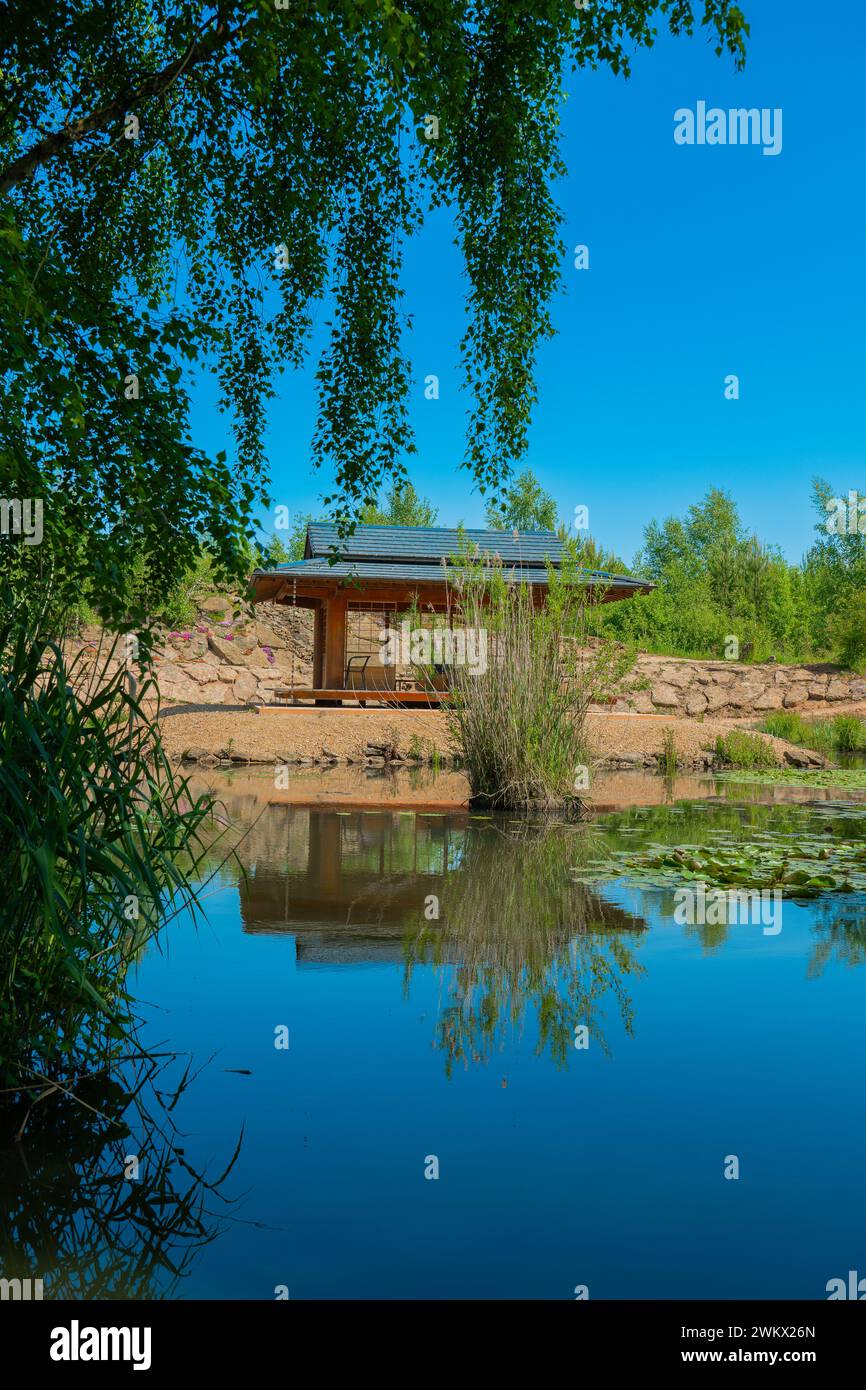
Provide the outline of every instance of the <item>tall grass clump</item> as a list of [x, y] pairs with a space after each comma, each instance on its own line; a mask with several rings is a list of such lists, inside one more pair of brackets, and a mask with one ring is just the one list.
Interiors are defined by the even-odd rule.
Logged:
[[545, 603], [538, 605], [539, 591], [523, 581], [511, 579], [500, 563], [487, 557], [475, 562], [464, 562], [451, 592], [451, 622], [486, 638], [486, 663], [482, 671], [467, 663], [451, 665], [449, 720], [463, 766], [469, 777], [472, 803], [505, 810], [549, 809], [577, 803], [586, 787], [591, 760], [584, 723], [591, 702], [604, 698], [624, 668], [622, 653], [610, 642], [587, 646], [585, 597], [581, 587], [550, 571]]
[[752, 734], [739, 730], [733, 730], [723, 736], [719, 735], [716, 740], [715, 751], [718, 758], [726, 765], [736, 768], [746, 768], [763, 769], [777, 766], [776, 757], [772, 746], [757, 734]]
[[0, 925], [0, 1083], [6, 1100], [14, 1092], [47, 1085], [62, 1093], [80, 1077], [110, 1068], [120, 1052], [129, 1051], [134, 1009], [127, 985], [127, 969], [158, 931], [169, 911], [196, 904], [190, 881], [203, 850], [199, 835], [212, 809], [207, 798], [193, 799], [163, 753], [154, 716], [141, 703], [157, 693], [149, 683], [133, 696], [122, 665], [95, 678], [80, 657], [67, 659], [62, 648], [8, 616], [0, 622], [0, 859], [4, 877]]
[[866, 722], [854, 715], [837, 715], [832, 722], [832, 736], [835, 749], [841, 752], [851, 753], [856, 752], [866, 747]]
[[813, 727], [798, 712], [778, 710], [768, 714], [757, 727], [761, 731], [795, 744], [806, 746], [813, 734]]
[[768, 716], [758, 725], [759, 729], [798, 745], [829, 756], [835, 753], [853, 753], [866, 748], [866, 723], [856, 715], [838, 715], [831, 719], [806, 720], [796, 712], [779, 711]]

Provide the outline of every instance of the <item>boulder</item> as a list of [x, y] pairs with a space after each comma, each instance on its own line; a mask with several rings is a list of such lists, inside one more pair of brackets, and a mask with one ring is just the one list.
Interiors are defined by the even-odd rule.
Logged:
[[727, 701], [733, 708], [749, 710], [755, 707], [755, 702], [764, 692], [763, 687], [750, 683], [733, 685], [727, 693]]
[[783, 704], [785, 708], [792, 708], [807, 702], [810, 694], [809, 687], [802, 685], [791, 685], [785, 690], [783, 698]]
[[663, 708], [678, 708], [680, 700], [680, 692], [670, 684], [660, 682], [653, 686], [651, 693], [652, 705]]
[[182, 667], [184, 674], [201, 685], [213, 682], [217, 677], [217, 668], [212, 664], [204, 662], [185, 663]]
[[232, 638], [228, 640], [213, 633], [208, 639], [210, 649], [220, 658], [221, 662], [236, 666], [243, 666], [245, 653], [241, 644]]
[[826, 697], [830, 701], [842, 700], [846, 700], [850, 698], [850, 687], [848, 681], [837, 678], [829, 681]]
[[707, 708], [708, 712], [715, 712], [727, 706], [729, 702], [729, 691], [720, 685], [712, 685], [707, 692]]
[[776, 687], [764, 690], [755, 701], [754, 706], [755, 710], [769, 710], [781, 708], [783, 703], [783, 691]]
[[288, 641], [284, 634], [277, 632], [273, 627], [261, 622], [255, 622], [255, 632], [259, 646], [268, 646], [275, 651], [280, 649], [285, 650], [288, 646]]
[[249, 700], [257, 693], [258, 683], [252, 672], [243, 669], [238, 675], [234, 683], [233, 689], [234, 699], [239, 703], [243, 703]]

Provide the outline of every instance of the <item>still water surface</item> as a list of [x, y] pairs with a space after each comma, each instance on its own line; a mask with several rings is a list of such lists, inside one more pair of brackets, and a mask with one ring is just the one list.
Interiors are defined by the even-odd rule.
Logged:
[[[226, 789], [226, 810], [245, 837], [205, 889], [206, 922], [173, 924], [162, 952], [150, 950], [139, 967], [137, 991], [149, 1005], [148, 1042], [193, 1055], [198, 1072], [175, 1109], [184, 1154], [174, 1178], [184, 1190], [184, 1164], [218, 1178], [242, 1137], [236, 1162], [218, 1191], [207, 1196], [209, 1240], [191, 1253], [179, 1278], [157, 1261], [147, 1289], [123, 1279], [113, 1292], [211, 1298], [314, 1298], [569, 1298], [584, 1284], [591, 1298], [825, 1297], [828, 1279], [866, 1268], [866, 1206], [862, 1199], [866, 1135], [863, 1022], [866, 946], [862, 901], [852, 894], [784, 905], [782, 932], [767, 937], [759, 925], [697, 928], [675, 925], [671, 895], [614, 880], [589, 888], [575, 881], [576, 868], [616, 847], [700, 841], [719, 827], [810, 833], [818, 822], [853, 840], [864, 837], [863, 807], [703, 802], [622, 811], [581, 827], [539, 827], [502, 818], [258, 803]], [[730, 1155], [739, 1158], [739, 1180], [723, 1176]], [[588, 1047], [574, 1047], [579, 1025], [588, 1029]]]

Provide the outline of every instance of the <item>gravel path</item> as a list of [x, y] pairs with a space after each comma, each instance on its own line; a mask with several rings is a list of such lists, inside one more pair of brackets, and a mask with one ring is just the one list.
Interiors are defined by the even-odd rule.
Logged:
[[[445, 758], [454, 752], [448, 733], [446, 715], [440, 711], [339, 708], [287, 708], [260, 714], [246, 707], [188, 706], [165, 711], [162, 717], [164, 743], [170, 755], [178, 757], [189, 751], [218, 756], [226, 749], [231, 756], [256, 762], [314, 758], [330, 753], [339, 758], [362, 758], [367, 744], [394, 744], [404, 755], [429, 756], [434, 749]], [[587, 729], [594, 756], [604, 761], [625, 757], [637, 760], [661, 754], [665, 730], [673, 730], [679, 762], [685, 766], [700, 764], [718, 737], [744, 721], [706, 719], [702, 722], [673, 716], [594, 713], [588, 716]], [[792, 745], [765, 735], [782, 764], [784, 751]]]

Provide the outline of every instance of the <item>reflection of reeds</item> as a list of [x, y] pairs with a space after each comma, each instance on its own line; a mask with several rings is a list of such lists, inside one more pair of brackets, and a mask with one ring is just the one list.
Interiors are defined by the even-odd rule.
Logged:
[[813, 928], [817, 938], [808, 967], [809, 978], [820, 978], [828, 962], [835, 960], [850, 967], [861, 966], [866, 962], [866, 916], [864, 916], [862, 899], [855, 904], [841, 906], [822, 900], [814, 906], [818, 917]]
[[460, 868], [447, 877], [443, 890], [440, 922], [428, 925], [407, 947], [407, 979], [416, 961], [456, 961], [448, 976], [448, 999], [442, 1008], [437, 1040], [446, 1055], [449, 1074], [456, 1062], [487, 1060], [504, 1039], [504, 1029], [521, 1027], [528, 1008], [536, 1010], [539, 1053], [548, 1048], [558, 1064], [565, 1064], [577, 1024], [586, 1025], [591, 1039], [607, 1051], [602, 1025], [604, 996], [612, 995], [627, 1033], [632, 1031], [633, 1011], [622, 979], [641, 970], [622, 934], [642, 930], [643, 922], [606, 903], [570, 877], [570, 867], [589, 852], [591, 831], [583, 828], [515, 823], [506, 828], [493, 824], [468, 835]]
[[[36, 1106], [22, 1142], [0, 1143], [0, 1267], [5, 1278], [42, 1278], [45, 1299], [148, 1299], [172, 1296], [200, 1249], [220, 1235], [220, 1215], [209, 1209], [208, 1202], [227, 1203], [222, 1187], [239, 1153], [239, 1144], [224, 1173], [212, 1179], [190, 1167], [171, 1117], [174, 1105], [190, 1081], [187, 1073], [167, 1091], [155, 1089], [158, 1078], [164, 1087], [166, 1061], [140, 1060], [125, 1072], [124, 1083], [97, 1075], [80, 1085], [79, 1104], [55, 1107]], [[138, 1178], [130, 1177], [129, 1158], [138, 1159]]]

